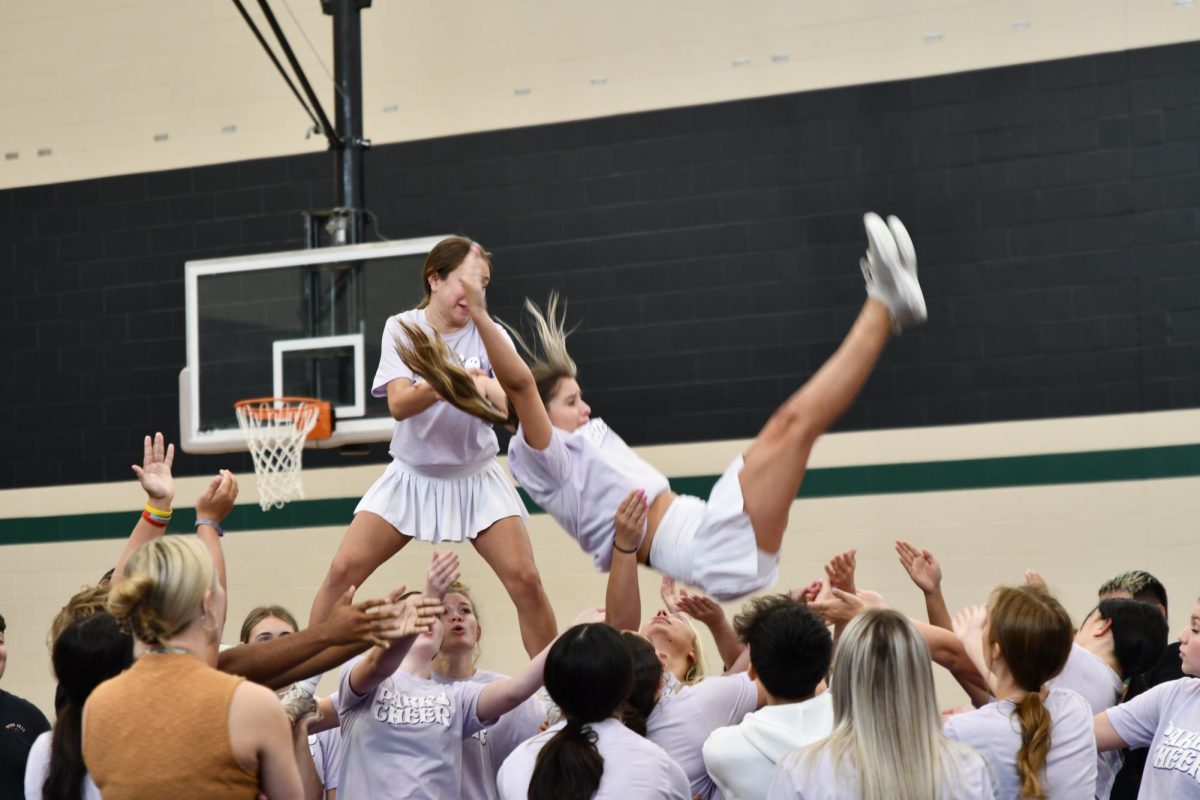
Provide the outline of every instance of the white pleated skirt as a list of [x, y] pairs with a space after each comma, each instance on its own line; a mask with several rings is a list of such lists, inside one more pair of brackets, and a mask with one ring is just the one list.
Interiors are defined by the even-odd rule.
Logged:
[[524, 505], [497, 459], [493, 458], [480, 464], [453, 470], [438, 470], [451, 474], [434, 476], [395, 460], [362, 498], [354, 512], [368, 511], [381, 517], [401, 533], [423, 542], [460, 542], [474, 538], [498, 520], [511, 516], [528, 517]]

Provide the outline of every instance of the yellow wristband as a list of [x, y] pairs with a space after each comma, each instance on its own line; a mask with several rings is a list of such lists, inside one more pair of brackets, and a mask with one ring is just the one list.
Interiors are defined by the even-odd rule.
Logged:
[[148, 502], [144, 505], [144, 510], [155, 516], [164, 517], [170, 517], [173, 513], [171, 509], [161, 510], [154, 507]]

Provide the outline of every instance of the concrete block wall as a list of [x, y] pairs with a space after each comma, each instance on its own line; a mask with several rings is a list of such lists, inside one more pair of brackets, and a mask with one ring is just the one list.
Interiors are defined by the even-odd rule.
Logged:
[[[751, 437], [772, 410], [831, 353], [862, 302], [860, 213], [869, 208], [901, 215], [917, 242], [931, 317], [929, 326], [894, 341], [864, 394], [839, 426], [851, 430], [1188, 408], [1200, 397], [1200, 277], [1198, 232], [1200, 100], [1200, 44], [1185, 44], [1011, 67], [391, 145], [368, 154], [368, 201], [380, 236], [399, 238], [460, 230], [496, 252], [493, 308], [513, 320], [522, 298], [562, 290], [581, 329], [572, 339], [589, 402], [634, 444]], [[123, 480], [141, 435], [153, 427], [177, 435], [176, 376], [184, 361], [182, 276], [184, 260], [298, 248], [302, 243], [300, 212], [332, 206], [332, 157], [314, 154], [0, 191], [0, 488]], [[179, 475], [249, 465], [241, 459], [181, 457]], [[312, 466], [337, 464], [337, 454], [313, 454]]]

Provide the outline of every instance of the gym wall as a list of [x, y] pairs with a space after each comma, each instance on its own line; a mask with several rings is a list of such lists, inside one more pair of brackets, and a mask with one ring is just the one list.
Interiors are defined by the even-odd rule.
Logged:
[[[931, 316], [929, 325], [894, 341], [863, 396], [817, 453], [785, 547], [784, 583], [808, 582], [834, 550], [860, 547], [863, 585], [879, 588], [915, 615], [921, 604], [894, 563], [889, 541], [905, 535], [934, 550], [946, 565], [952, 604], [979, 602], [994, 583], [1019, 580], [1025, 566], [1040, 567], [1077, 617], [1088, 611], [1098, 582], [1123, 569], [1142, 566], [1160, 575], [1171, 590], [1176, 631], [1197, 588], [1191, 573], [1197, 510], [1200, 272], [1196, 266], [1200, 44], [1182, 44], [968, 72], [383, 145], [368, 154], [368, 200], [381, 234], [394, 239], [452, 230], [471, 234], [497, 253], [492, 307], [514, 320], [521, 298], [561, 289], [582, 327], [572, 340], [590, 404], [686, 490], [702, 491], [774, 409], [834, 348], [862, 302], [860, 214], [870, 208], [902, 215], [916, 239]], [[176, 376], [184, 361], [182, 263], [189, 259], [296, 248], [300, 243], [300, 212], [333, 203], [329, 156], [311, 153], [0, 191], [0, 381], [0, 542], [0, 610], [10, 623], [6, 688], [50, 710], [52, 684], [42, 644], [50, 617], [69, 594], [110, 567], [141, 503], [128, 468], [148, 431], [177, 435]], [[249, 505], [238, 512], [240, 535], [230, 535], [231, 633], [252, 605], [280, 601], [303, 617], [355, 500], [384, 466], [381, 447], [361, 462], [324, 452], [306, 455], [310, 504], [272, 518]], [[562, 621], [602, 597], [602, 581], [572, 543], [543, 515], [529, 522], [543, 576]], [[514, 612], [495, 580], [470, 554], [466, 576], [481, 589], [487, 666], [510, 670], [520, 662]], [[179, 458], [179, 506], [189, 505], [207, 473], [226, 465], [248, 474], [246, 458]], [[412, 548], [362, 590], [376, 595], [395, 582], [420, 583], [428, 549]], [[642, 599], [650, 609], [656, 583], [646, 575]]]

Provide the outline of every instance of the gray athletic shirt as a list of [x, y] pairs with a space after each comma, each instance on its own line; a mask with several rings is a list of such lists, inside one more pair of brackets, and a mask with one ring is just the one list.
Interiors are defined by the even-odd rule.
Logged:
[[[1051, 717], [1051, 743], [1042, 784], [1047, 795], [1055, 800], [1093, 800], [1097, 770], [1097, 753], [1091, 709], [1086, 700], [1074, 691], [1052, 687], [1044, 700]], [[945, 724], [945, 734], [976, 749], [987, 759], [995, 774], [999, 790], [996, 796], [1004, 800], [1015, 800], [1020, 797], [1020, 779], [1016, 763], [1021, 744], [1020, 728], [1013, 701], [1003, 700], [990, 703], [976, 710], [950, 717]]]
[[1183, 678], [1156, 686], [1128, 702], [1108, 710], [1107, 715], [1114, 729], [1131, 748], [1150, 747], [1139, 791], [1139, 798], [1169, 798], [1173, 800], [1200, 800], [1200, 678]]
[[[500, 717], [497, 722], [478, 731], [462, 741], [462, 763], [461, 800], [498, 800], [496, 777], [503, 762], [518, 744], [537, 734], [545, 716], [545, 707], [536, 695], [529, 698], [516, 708]], [[508, 677], [498, 673], [477, 669], [472, 677], [457, 680], [433, 671], [432, 676], [435, 682], [448, 684], [467, 682], [486, 684]]]
[[664, 693], [647, 719], [646, 738], [658, 745], [683, 769], [689, 780], [692, 794], [704, 800], [712, 800], [724, 796], [707, 772], [703, 757], [703, 746], [709, 735], [719, 728], [740, 723], [746, 715], [754, 711], [758, 704], [758, 689], [745, 672], [733, 675], [709, 677], [695, 684], [678, 686], [674, 693]]
[[349, 678], [353, 667], [365, 656], [360, 656], [342, 666], [337, 701], [343, 739], [342, 766], [338, 789], [340, 800], [441, 800], [459, 797], [463, 739], [486, 727], [475, 711], [484, 684], [467, 682], [442, 684], [398, 670], [373, 691], [361, 696], [351, 691]]

